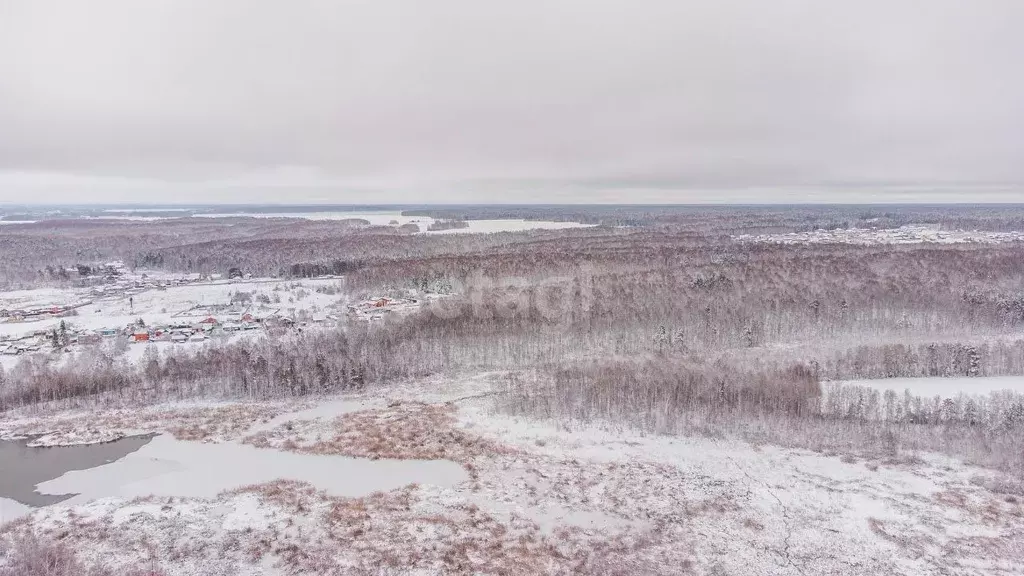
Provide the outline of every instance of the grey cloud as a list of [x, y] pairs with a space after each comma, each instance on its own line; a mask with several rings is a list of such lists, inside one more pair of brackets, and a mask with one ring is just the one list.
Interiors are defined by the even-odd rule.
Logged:
[[11, 200], [28, 187], [54, 201], [85, 190], [96, 201], [127, 200], [139, 189], [163, 191], [185, 200], [284, 197], [293, 201], [359, 201], [359, 190], [374, 190], [395, 201], [527, 200], [559, 193], [566, 201], [634, 195], [627, 190], [658, 190], [659, 199], [674, 199], [671, 190], [734, 187], [767, 191], [837, 183], [1023, 182], [1024, 166], [1017, 160], [1024, 143], [1024, 82], [1016, 71], [1024, 42], [1015, 29], [1024, 13], [1018, 0], [876, 0], [823, 2], [812, 0], [651, 0], [636, 2], [594, 0], [270, 1], [115, 0], [65, 1], [6, 0], [0, 3], [0, 200]]

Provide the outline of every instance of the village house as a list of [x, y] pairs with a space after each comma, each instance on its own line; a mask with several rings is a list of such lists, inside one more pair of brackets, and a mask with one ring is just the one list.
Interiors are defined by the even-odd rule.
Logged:
[[192, 329], [197, 332], [209, 332], [213, 330], [219, 323], [214, 317], [210, 316], [198, 322], [192, 326]]

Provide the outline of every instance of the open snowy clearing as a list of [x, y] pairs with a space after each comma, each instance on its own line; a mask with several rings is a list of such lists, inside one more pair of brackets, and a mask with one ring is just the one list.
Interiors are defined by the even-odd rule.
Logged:
[[1024, 233], [1016, 231], [1006, 232], [952, 230], [941, 230], [937, 226], [923, 225], [909, 225], [891, 229], [856, 228], [819, 229], [814, 231], [756, 235], [741, 235], [733, 237], [738, 241], [743, 242], [782, 244], [844, 244], [867, 245], [931, 243], [944, 244], [973, 243], [991, 244], [1024, 241]]
[[[42, 508], [3, 530], [8, 534], [29, 529], [75, 542], [88, 558], [152, 559], [169, 574], [295, 574], [466, 573], [791, 574], [1020, 574], [1024, 569], [1024, 488], [992, 472], [934, 455], [872, 461], [723, 440], [653, 436], [586, 425], [566, 429], [544, 422], [495, 414], [489, 374], [446, 382], [432, 381], [307, 404], [214, 405], [187, 427], [180, 421], [190, 411], [179, 405], [150, 408], [166, 415], [161, 426], [180, 432], [153, 441], [155, 461], [146, 462], [143, 450], [111, 466], [44, 484], [43, 489], [85, 491], [69, 503]], [[428, 478], [407, 487], [379, 478], [378, 493], [365, 495], [373, 481], [333, 478], [327, 468], [316, 473], [285, 463], [267, 470], [243, 471], [261, 460], [266, 458], [365, 458], [371, 470], [377, 456], [413, 463], [434, 459], [445, 478]], [[98, 412], [36, 416], [36, 427], [47, 421], [115, 428], [129, 413]], [[179, 490], [171, 482], [184, 472], [168, 463], [210, 467], [205, 488], [196, 475]], [[31, 418], [5, 418], [0, 425], [8, 434], [27, 429]], [[211, 460], [240, 455], [245, 465], [235, 472]], [[365, 482], [358, 491], [332, 493], [330, 483]], [[102, 485], [113, 475], [122, 477], [114, 490]], [[446, 474], [460, 463], [462, 480]], [[188, 436], [215, 441], [209, 445], [187, 441]]]
[[957, 377], [951, 378], [935, 377], [853, 380], [838, 382], [838, 384], [847, 385], [863, 386], [883, 391], [891, 390], [901, 394], [908, 390], [912, 395], [927, 397], [941, 396], [945, 398], [961, 394], [974, 395], [986, 395], [993, 392], [1008, 391], [1024, 393], [1024, 376], [991, 376], [989, 377]]

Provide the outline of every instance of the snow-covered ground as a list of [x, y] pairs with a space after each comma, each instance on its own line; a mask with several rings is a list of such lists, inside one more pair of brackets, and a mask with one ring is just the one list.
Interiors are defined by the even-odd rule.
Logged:
[[[210, 316], [223, 323], [238, 322], [245, 313], [261, 319], [274, 316], [329, 325], [346, 313], [347, 297], [341, 289], [341, 280], [337, 278], [319, 278], [293, 281], [273, 279], [217, 280], [130, 291], [111, 291], [98, 295], [93, 288], [41, 289], [0, 292], [0, 309], [17, 310], [78, 306], [74, 315], [58, 317], [50, 316], [19, 321], [0, 318], [0, 352], [19, 339], [31, 339], [16, 344], [34, 344], [41, 347], [39, 354], [52, 355], [52, 346], [45, 338], [63, 322], [71, 333], [91, 333], [108, 329], [120, 331], [142, 319], [147, 327], [179, 325], [193, 325]], [[127, 355], [132, 359], [140, 358], [149, 347], [161, 349], [171, 346], [196, 347], [203, 343], [148, 342], [132, 344]], [[254, 337], [263, 331], [224, 333], [214, 340], [218, 342]], [[13, 368], [24, 355], [0, 354], [0, 365], [5, 369]], [[249, 296], [245, 301], [238, 297], [243, 292]]]
[[996, 243], [1024, 241], [1024, 232], [997, 232], [985, 231], [939, 230], [936, 226], [920, 225], [909, 225], [893, 229], [856, 228], [827, 230], [823, 229], [811, 231], [780, 234], [750, 235], [740, 235], [733, 238], [738, 241], [745, 242], [791, 244], [808, 244], [812, 243], [869, 245], [876, 244], [943, 243], [941, 244], [964, 243]]
[[931, 398], [935, 396], [947, 397], [956, 396], [960, 394], [977, 395], [985, 395], [995, 392], [1007, 390], [1024, 394], [1024, 376], [996, 376], [994, 377], [955, 377], [951, 378], [933, 377], [876, 379], [842, 381], [838, 384], [847, 385], [865, 386], [882, 391], [891, 390], [901, 394], [905, 391], [909, 391], [913, 395]]
[[[118, 463], [44, 484], [44, 490], [84, 492], [72, 501], [34, 511], [22, 528], [64, 538], [89, 558], [122, 562], [150, 558], [171, 576], [200, 573], [272, 576], [299, 573], [450, 573], [795, 574], [1021, 574], [1024, 567], [1024, 488], [997, 473], [931, 454], [893, 460], [866, 460], [724, 440], [649, 435], [580, 425], [567, 430], [550, 422], [505, 416], [495, 411], [492, 374], [464, 378], [426, 381], [298, 406], [278, 405], [205, 413], [203, 422], [232, 422], [205, 444], [164, 436]], [[406, 460], [392, 478], [379, 478], [378, 456]], [[422, 474], [421, 460], [434, 460], [440, 477]], [[101, 412], [75, 414], [72, 422], [103, 417]], [[173, 405], [166, 414], [185, 414]], [[365, 495], [375, 485], [384, 492]], [[13, 424], [0, 419], [0, 430]]]

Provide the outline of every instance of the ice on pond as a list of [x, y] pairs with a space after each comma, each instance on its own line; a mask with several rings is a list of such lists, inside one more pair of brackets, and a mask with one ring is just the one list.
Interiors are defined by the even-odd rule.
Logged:
[[39, 484], [38, 491], [44, 494], [79, 494], [69, 500], [67, 504], [76, 504], [103, 497], [131, 498], [141, 496], [213, 497], [224, 491], [243, 486], [287, 479], [307, 482], [335, 496], [359, 497], [378, 491], [388, 491], [413, 483], [451, 487], [467, 479], [468, 475], [460, 465], [449, 461], [382, 460], [291, 453], [232, 443], [208, 444], [176, 440], [168, 435], [161, 435], [139, 450], [115, 462], [87, 470], [69, 472], [58, 478]]
[[73, 492], [43, 494], [36, 491], [37, 484], [57, 477], [70, 471], [87, 469], [113, 462], [138, 449], [150, 441], [151, 436], [136, 436], [103, 443], [72, 446], [48, 447], [30, 447], [31, 439], [7, 441], [0, 441], [0, 499], [7, 499], [27, 506], [44, 506], [64, 500]]
[[32, 508], [26, 505], [11, 499], [0, 497], [0, 526], [30, 513]]

